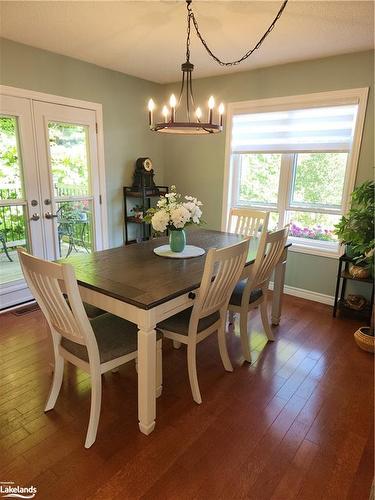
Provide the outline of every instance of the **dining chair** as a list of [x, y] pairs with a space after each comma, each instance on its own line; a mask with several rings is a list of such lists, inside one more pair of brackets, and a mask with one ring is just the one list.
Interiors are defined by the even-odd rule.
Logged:
[[[269, 212], [253, 210], [248, 208], [240, 208], [232, 207], [230, 211], [227, 230], [231, 233], [240, 234], [249, 237], [260, 237], [263, 232], [268, 230]], [[229, 324], [233, 324], [234, 320], [234, 313], [229, 310]]]
[[157, 325], [165, 337], [187, 345], [187, 357], [189, 380], [194, 401], [199, 404], [202, 402], [197, 376], [196, 357], [197, 344], [217, 331], [220, 356], [226, 371], [234, 371], [228, 355], [225, 337], [225, 321], [228, 304], [233, 289], [243, 270], [248, 252], [249, 238], [241, 242], [221, 249], [210, 249], [207, 254], [200, 287], [198, 291], [194, 292], [195, 301], [193, 306], [163, 321]]
[[[54, 408], [63, 381], [64, 359], [90, 374], [91, 380], [91, 403], [89, 423], [84, 447], [89, 448], [95, 442], [100, 415], [102, 386], [101, 375], [137, 358], [137, 325], [108, 313], [100, 315], [90, 320], [87, 315], [81, 298], [73, 267], [67, 263], [60, 264], [43, 260], [29, 254], [23, 249], [18, 249], [19, 259], [25, 279], [34, 297], [37, 301], [49, 325], [52, 338], [54, 355], [54, 370], [52, 383], [45, 408], [46, 412]], [[157, 337], [157, 360], [156, 389], [158, 396], [161, 392], [161, 333]]]
[[238, 208], [232, 207], [230, 211], [228, 222], [228, 232], [239, 234], [248, 237], [259, 236], [262, 232], [267, 230], [270, 212], [260, 211], [244, 208]]
[[248, 312], [256, 307], [260, 306], [261, 320], [268, 340], [274, 341], [274, 337], [269, 322], [267, 310], [267, 292], [271, 275], [280, 259], [283, 253], [288, 235], [289, 226], [274, 232], [263, 232], [261, 236], [254, 264], [249, 267], [249, 276], [244, 280], [237, 283], [230, 298], [228, 310], [233, 313], [240, 313], [240, 335], [243, 353], [245, 360], [251, 363], [251, 357], [249, 345], [247, 326], [248, 326]]

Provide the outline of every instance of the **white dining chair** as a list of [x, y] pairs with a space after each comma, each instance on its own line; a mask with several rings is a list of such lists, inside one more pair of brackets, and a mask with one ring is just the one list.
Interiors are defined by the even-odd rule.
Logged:
[[[54, 370], [52, 383], [45, 408], [46, 412], [54, 408], [63, 381], [64, 359], [90, 374], [91, 382], [91, 403], [89, 423], [84, 447], [89, 448], [95, 442], [100, 415], [102, 386], [101, 375], [123, 364], [135, 359], [137, 355], [137, 325], [108, 313], [100, 315], [90, 320], [87, 315], [81, 298], [73, 267], [67, 263], [60, 264], [43, 260], [30, 255], [23, 249], [18, 249], [18, 254], [23, 273], [30, 290], [37, 301], [49, 325], [52, 338], [54, 355]], [[161, 341], [161, 333], [157, 338], [157, 358], [156, 391], [159, 396], [161, 392]]]
[[[269, 217], [270, 213], [265, 211], [261, 211], [250, 209], [245, 207], [241, 208], [232, 207], [229, 215], [227, 228], [228, 232], [238, 234], [252, 238], [255, 237], [259, 238], [268, 228]], [[234, 320], [234, 313], [229, 310], [229, 324], [233, 324]]]
[[261, 236], [255, 261], [249, 268], [249, 274], [248, 278], [237, 283], [230, 299], [228, 309], [232, 313], [240, 313], [240, 335], [243, 354], [246, 361], [251, 362], [248, 333], [248, 312], [253, 309], [259, 306], [261, 315], [262, 324], [268, 339], [273, 341], [274, 337], [269, 322], [267, 308], [267, 292], [271, 275], [280, 259], [283, 253], [288, 235], [288, 226], [280, 230], [273, 232], [264, 232]]
[[228, 232], [242, 235], [248, 237], [260, 236], [263, 231], [267, 231], [270, 212], [260, 211], [244, 208], [238, 208], [232, 207], [230, 211], [228, 222]]
[[234, 371], [228, 355], [225, 337], [225, 321], [228, 304], [232, 291], [242, 272], [245, 264], [249, 246], [248, 238], [239, 243], [222, 249], [210, 249], [207, 254], [200, 288], [195, 294], [195, 301], [193, 306], [169, 318], [158, 324], [157, 328], [163, 332], [164, 336], [173, 340], [187, 345], [187, 357], [189, 380], [194, 401], [199, 404], [202, 402], [197, 376], [196, 357], [197, 344], [217, 331], [219, 348], [222, 362], [226, 371]]

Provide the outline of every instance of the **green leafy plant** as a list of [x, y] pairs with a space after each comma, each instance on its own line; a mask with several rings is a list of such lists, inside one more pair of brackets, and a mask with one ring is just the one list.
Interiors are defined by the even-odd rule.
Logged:
[[355, 189], [352, 193], [352, 205], [347, 215], [343, 216], [340, 221], [335, 227], [335, 232], [339, 238], [341, 243], [350, 245], [356, 263], [370, 268], [371, 274], [374, 275], [374, 250], [375, 246], [374, 231], [374, 214], [375, 204], [374, 202], [375, 186], [373, 181], [366, 181]]

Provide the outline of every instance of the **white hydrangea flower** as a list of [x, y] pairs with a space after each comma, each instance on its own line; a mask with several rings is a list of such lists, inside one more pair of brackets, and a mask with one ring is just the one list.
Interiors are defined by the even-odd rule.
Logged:
[[183, 229], [187, 222], [189, 222], [191, 217], [190, 211], [182, 205], [173, 210], [170, 214], [171, 218], [171, 221], [173, 225], [176, 229]]
[[166, 230], [169, 223], [170, 219], [169, 215], [167, 211], [163, 209], [161, 209], [154, 214], [151, 220], [152, 226], [156, 232], [163, 232]]
[[190, 212], [191, 218], [191, 219], [194, 223], [199, 224], [201, 216], [202, 216], [202, 212], [198, 205], [196, 204], [192, 201], [188, 201], [183, 204], [184, 207]]
[[186, 196], [183, 198], [176, 190], [176, 186], [171, 186], [171, 191], [159, 199], [154, 209], [152, 209], [146, 214], [154, 229], [158, 232], [164, 232], [168, 227], [178, 229], [182, 229], [188, 224], [200, 224], [202, 213], [201, 207], [202, 203], [192, 196]]
[[165, 197], [161, 197], [157, 203], [157, 207], [161, 208], [166, 206], [165, 205], [167, 204], [167, 199], [166, 201]]

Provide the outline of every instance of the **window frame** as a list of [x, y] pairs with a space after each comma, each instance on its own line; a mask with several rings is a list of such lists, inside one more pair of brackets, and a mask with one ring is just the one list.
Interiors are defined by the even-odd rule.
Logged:
[[[325, 92], [302, 95], [228, 103], [227, 108], [227, 118], [223, 193], [222, 230], [226, 230], [228, 222], [229, 211], [232, 206], [247, 206], [279, 213], [279, 226], [282, 227], [286, 222], [288, 211], [310, 211], [314, 213], [324, 213], [341, 215], [346, 214], [350, 206], [350, 195], [354, 188], [367, 104], [369, 87]], [[318, 107], [340, 105], [358, 104], [358, 110], [353, 137], [352, 147], [348, 154], [341, 205], [340, 210], [323, 208], [318, 209], [306, 207], [302, 210], [300, 206], [291, 204], [293, 174], [298, 153], [281, 153], [281, 162], [277, 210], [273, 206], [265, 204], [248, 205], [244, 204], [238, 204], [236, 197], [239, 181], [240, 153], [232, 153], [231, 146], [233, 115], [255, 113], [279, 111], [309, 107]], [[337, 258], [342, 254], [342, 247], [320, 240], [312, 240], [290, 237], [289, 239], [293, 244], [291, 248], [292, 251], [328, 257]], [[267, 150], [258, 152], [268, 154]]]

